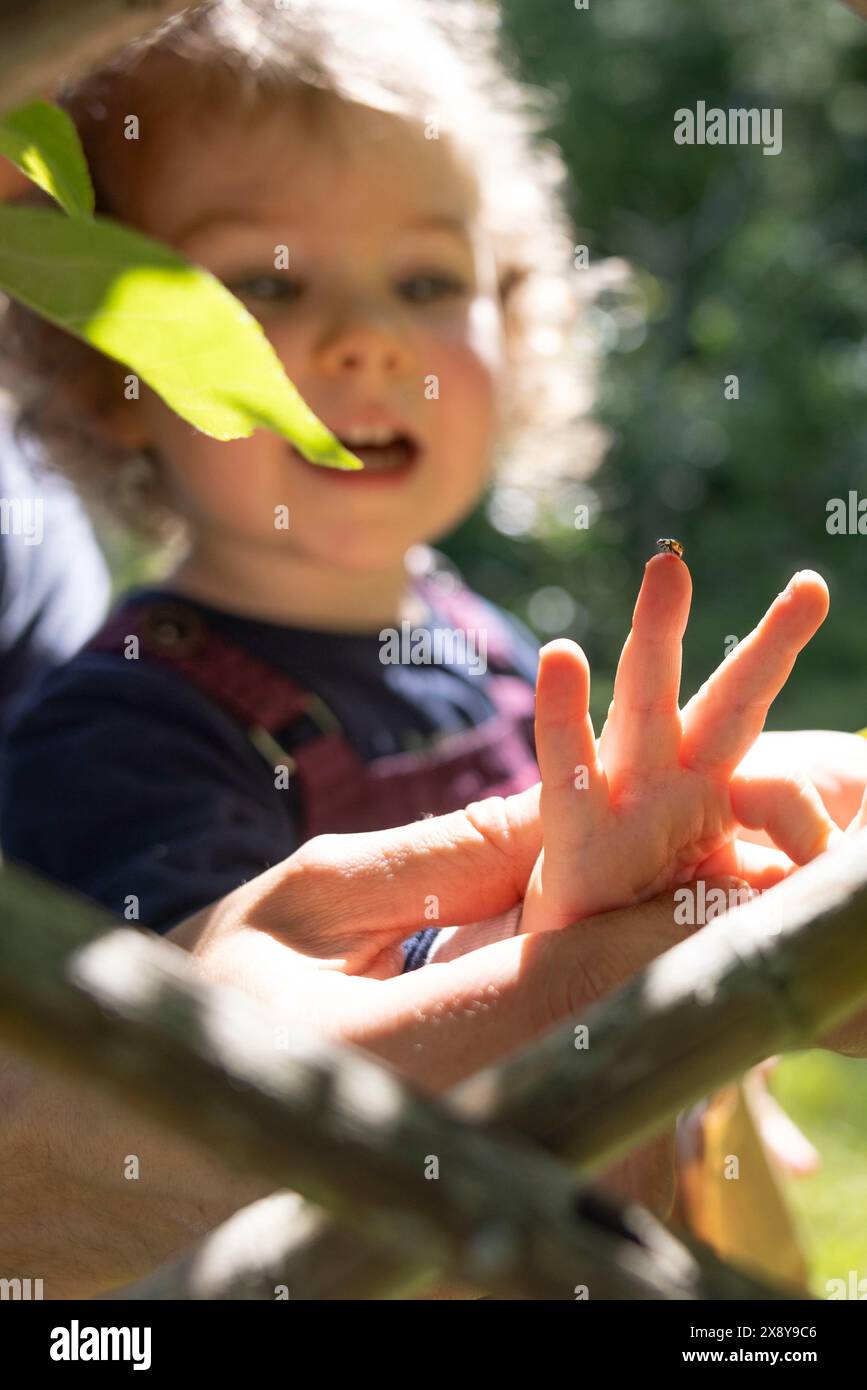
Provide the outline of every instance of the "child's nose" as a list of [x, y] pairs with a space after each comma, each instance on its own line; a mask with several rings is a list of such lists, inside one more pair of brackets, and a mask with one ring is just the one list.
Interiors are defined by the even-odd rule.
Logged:
[[331, 376], [378, 374], [390, 376], [399, 375], [409, 370], [412, 362], [412, 353], [407, 343], [394, 326], [371, 318], [367, 320], [359, 319], [337, 325], [321, 339], [316, 352], [317, 365], [322, 372]]

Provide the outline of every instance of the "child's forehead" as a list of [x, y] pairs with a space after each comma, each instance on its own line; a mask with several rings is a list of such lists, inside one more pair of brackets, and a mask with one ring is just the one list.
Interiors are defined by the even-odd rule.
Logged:
[[315, 105], [294, 100], [271, 101], [240, 117], [195, 113], [186, 122], [178, 111], [143, 151], [137, 178], [129, 183], [131, 219], [151, 233], [172, 241], [186, 240], [191, 232], [218, 226], [220, 214], [295, 226], [353, 228], [357, 233], [440, 218], [470, 227], [478, 205], [478, 188], [471, 171], [448, 138], [429, 138], [424, 124], [318, 94]]

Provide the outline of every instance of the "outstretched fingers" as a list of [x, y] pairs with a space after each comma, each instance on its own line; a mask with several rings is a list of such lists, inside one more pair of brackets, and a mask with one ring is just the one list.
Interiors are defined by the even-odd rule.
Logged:
[[542, 648], [537, 679], [535, 732], [537, 757], [542, 779], [540, 807], [544, 832], [545, 851], [548, 858], [562, 849], [571, 859], [582, 838], [589, 837], [608, 801], [606, 776], [598, 758], [595, 736], [589, 710], [590, 673], [586, 657], [578, 645], [567, 639], [557, 639]]
[[647, 563], [633, 618], [631, 630], [623, 649], [616, 674], [613, 700], [600, 741], [600, 755], [613, 788], [631, 771], [643, 775], [671, 765], [677, 760], [680, 739], [679, 692], [681, 672], [682, 640], [689, 614], [692, 586], [686, 563], [673, 554], [659, 554]]
[[727, 777], [746, 754], [763, 728], [770, 706], [785, 683], [800, 652], [824, 620], [830, 604], [825, 580], [811, 570], [797, 573], [751, 633], [728, 656], [682, 711], [683, 738], [680, 758], [684, 765], [712, 776]]

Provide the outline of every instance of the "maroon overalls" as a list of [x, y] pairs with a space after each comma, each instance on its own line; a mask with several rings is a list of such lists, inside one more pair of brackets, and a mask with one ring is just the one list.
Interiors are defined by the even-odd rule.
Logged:
[[[395, 827], [422, 817], [447, 813], [487, 795], [506, 795], [525, 789], [539, 779], [533, 751], [534, 692], [523, 678], [514, 674], [509, 631], [464, 587], [445, 594], [436, 589], [435, 606], [455, 629], [487, 630], [487, 689], [495, 709], [494, 715], [479, 726], [444, 737], [432, 748], [383, 756], [365, 764], [319, 696], [209, 627], [200, 612], [176, 600], [127, 602], [112, 615], [88, 645], [89, 649], [122, 653], [131, 634], [139, 638], [139, 659], [155, 662], [184, 677], [242, 725], [253, 743], [272, 767], [285, 763], [299, 799], [304, 840], [324, 832], [353, 832]], [[288, 753], [282, 745], [292, 727], [306, 715], [318, 726], [318, 734]]]

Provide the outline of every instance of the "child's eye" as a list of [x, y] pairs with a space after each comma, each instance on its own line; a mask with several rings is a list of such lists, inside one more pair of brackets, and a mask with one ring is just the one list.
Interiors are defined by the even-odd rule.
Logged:
[[398, 283], [397, 288], [402, 297], [413, 303], [428, 303], [445, 298], [462, 295], [466, 292], [467, 286], [460, 278], [449, 275], [437, 273], [429, 273], [408, 277]]
[[273, 274], [251, 275], [244, 279], [232, 279], [226, 281], [227, 286], [238, 298], [251, 299], [261, 303], [289, 303], [298, 299], [303, 291], [303, 286], [297, 281], [289, 279], [285, 276]]

